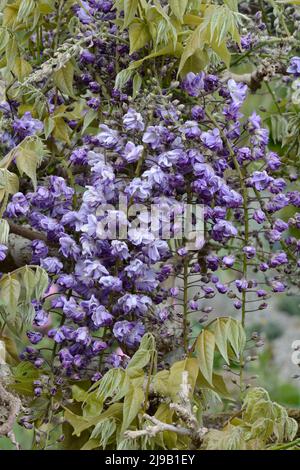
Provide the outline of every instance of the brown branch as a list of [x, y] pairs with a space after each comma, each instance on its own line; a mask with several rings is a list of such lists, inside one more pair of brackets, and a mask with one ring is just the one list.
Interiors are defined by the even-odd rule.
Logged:
[[280, 73], [282, 74], [285, 73], [285, 67], [280, 62], [276, 62], [270, 59], [264, 59], [261, 63], [257, 69], [250, 73], [238, 74], [228, 71], [224, 75], [222, 81], [226, 81], [231, 78], [237, 82], [242, 82], [248, 85], [249, 89], [253, 92], [260, 88], [263, 81], [269, 81], [275, 74]]
[[18, 235], [24, 238], [32, 241], [37, 239], [45, 242], [48, 243], [47, 236], [41, 232], [37, 231], [31, 229], [7, 220], [8, 223], [10, 228], [10, 232], [16, 235]]
[[0, 382], [0, 404], [4, 404], [8, 412], [8, 416], [6, 422], [0, 425], [0, 436], [4, 436], [9, 434], [12, 430], [16, 418], [19, 413], [21, 406], [21, 402], [19, 398], [10, 393], [5, 389]]
[[190, 386], [188, 382], [188, 372], [184, 371], [182, 374], [182, 380], [181, 389], [179, 393], [179, 403], [171, 403], [170, 408], [174, 410], [177, 415], [186, 426], [186, 428], [177, 424], [171, 424], [165, 423], [159, 420], [154, 416], [144, 414], [144, 418], [152, 423], [152, 425], [147, 425], [144, 429], [132, 431], [126, 431], [124, 435], [127, 438], [136, 439], [145, 436], [154, 437], [159, 433], [165, 431], [173, 432], [179, 435], [189, 436], [191, 440], [191, 449], [200, 449], [204, 437], [208, 430], [206, 427], [200, 426], [192, 411], [192, 407], [190, 399]]

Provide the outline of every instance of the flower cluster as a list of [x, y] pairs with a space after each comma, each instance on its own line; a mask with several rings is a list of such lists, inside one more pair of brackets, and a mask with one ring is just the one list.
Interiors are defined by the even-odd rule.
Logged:
[[[225, 84], [214, 75], [189, 73], [175, 91], [177, 100], [171, 100], [167, 93], [158, 96], [147, 110], [138, 99], [133, 106], [123, 97], [118, 111], [101, 124], [98, 133], [86, 136], [81, 146], [74, 149], [69, 157], [77, 188], [76, 193], [63, 176], [50, 176], [33, 192], [14, 194], [7, 207], [6, 215], [12, 218], [22, 217], [36, 230], [46, 235], [48, 243], [37, 239], [32, 244], [32, 262], [39, 264], [49, 273], [51, 281], [46, 298], [35, 304], [35, 317], [33, 327], [27, 334], [32, 346], [24, 350], [23, 357], [40, 367], [44, 360], [39, 347], [42, 341], [54, 341], [57, 354], [56, 372], [77, 379], [87, 375], [97, 380], [105, 367], [124, 365], [149, 327], [163, 340], [171, 337], [178, 346], [178, 333], [170, 328], [171, 320], [181, 321], [182, 313], [203, 312], [205, 321], [210, 310], [207, 301], [223, 294], [233, 302], [234, 308], [246, 312], [247, 300], [255, 301], [257, 310], [267, 308], [266, 299], [271, 292], [283, 292], [286, 288], [286, 275], [297, 273], [300, 244], [288, 232], [289, 228], [299, 224], [298, 217], [283, 221], [277, 213], [287, 206], [300, 207], [300, 195], [280, 176], [281, 160], [277, 154], [268, 150], [268, 132], [255, 112], [246, 119], [240, 110], [247, 96], [247, 86], [231, 79]], [[185, 236], [180, 236], [186, 203], [203, 207], [203, 241], [190, 250]], [[181, 278], [184, 265], [195, 279], [198, 290], [187, 306], [183, 304]], [[148, 211], [155, 206], [160, 215], [151, 218]], [[38, 129], [38, 124], [31, 120], [30, 133]], [[85, 53], [84, 62], [93, 60]], [[169, 236], [163, 236], [167, 227]]]

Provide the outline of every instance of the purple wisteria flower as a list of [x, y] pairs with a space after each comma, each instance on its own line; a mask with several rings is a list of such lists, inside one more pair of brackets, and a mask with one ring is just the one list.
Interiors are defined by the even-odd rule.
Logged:
[[200, 137], [205, 146], [212, 150], [221, 150], [223, 146], [223, 143], [221, 138], [219, 129], [216, 128], [211, 131], [203, 132]]
[[100, 305], [100, 306], [96, 308], [91, 317], [93, 323], [97, 328], [111, 325], [113, 318], [113, 317], [107, 310], [104, 306]]
[[145, 127], [143, 120], [142, 115], [134, 110], [134, 109], [130, 108], [126, 114], [124, 115], [123, 120], [124, 128], [129, 131], [131, 130], [134, 131], [143, 131]]
[[191, 72], [187, 74], [182, 83], [182, 87], [190, 96], [197, 97], [204, 88], [204, 73], [202, 72], [198, 74], [197, 75], [192, 72]]
[[14, 218], [15, 217], [24, 216], [28, 214], [29, 212], [30, 207], [28, 202], [26, 198], [23, 193], [19, 192], [13, 195], [11, 200], [8, 204], [6, 210], [6, 214], [10, 217]]
[[[131, 81], [126, 86], [126, 91], [112, 90], [109, 113], [103, 88], [93, 70], [106, 70], [105, 84], [110, 88], [115, 71], [115, 51], [120, 55], [127, 44], [118, 44], [108, 51], [103, 37], [94, 39], [82, 53], [78, 65], [84, 73], [76, 78], [74, 88], [84, 92], [86, 106], [96, 107], [101, 102], [99, 133], [85, 129], [76, 145], [76, 131], [72, 135], [72, 145], [66, 168], [58, 163], [56, 175], [42, 175], [35, 191], [11, 195], [5, 217], [19, 217], [21, 222], [41, 232], [47, 241], [35, 240], [31, 243], [33, 263], [47, 270], [50, 282], [45, 299], [33, 303], [35, 317], [28, 338], [34, 345], [43, 339], [55, 348], [53, 374], [66, 382], [78, 380], [98, 380], [108, 367], [125, 367], [145, 332], [150, 331], [158, 338], [160, 353], [164, 353], [164, 339], [170, 339], [173, 348], [180, 350], [183, 296], [181, 280], [186, 263], [198, 286], [188, 298], [188, 308], [202, 324], [214, 309], [214, 300], [224, 296], [236, 310], [247, 309], [248, 294], [259, 310], [266, 308], [265, 298], [272, 292], [285, 292], [289, 272], [297, 273], [300, 243], [288, 230], [300, 227], [300, 215], [294, 214], [294, 208], [300, 207], [300, 196], [279, 156], [268, 149], [268, 130], [264, 128], [260, 116], [254, 112], [247, 120], [240, 111], [247, 94], [247, 85], [230, 80], [226, 84], [213, 75], [189, 73], [170, 98], [167, 87], [161, 94], [149, 93], [150, 107], [139, 106], [141, 100], [132, 101], [129, 95]], [[199, 207], [205, 228], [196, 244], [196, 250], [190, 250], [186, 234], [182, 234], [189, 200], [196, 210], [191, 215], [191, 225], [197, 225]], [[104, 21], [107, 9], [112, 37], [115, 30], [113, 4], [89, 0], [89, 21]], [[24, 352], [24, 359], [41, 368], [49, 356], [37, 347]], [[54, 108], [67, 105], [60, 93], [56, 103], [51, 95], [50, 103]], [[288, 205], [293, 207], [293, 215], [287, 220], [286, 212], [276, 213]], [[217, 128], [205, 111], [211, 107], [218, 123]], [[242, 185], [236, 162], [240, 166], [246, 187]], [[7, 249], [0, 246], [0, 260]], [[291, 257], [280, 244], [289, 246]], [[178, 236], [179, 241], [174, 244], [168, 240]], [[255, 191], [261, 191], [260, 198], [255, 198]], [[249, 220], [247, 237], [244, 229]], [[153, 218], [153, 207], [159, 212]], [[246, 273], [245, 263], [250, 266]]]
[[30, 112], [25, 112], [23, 116], [19, 119], [15, 119], [13, 122], [13, 129], [20, 139], [24, 139], [25, 137], [33, 135], [38, 133], [42, 131], [43, 129], [43, 124], [40, 120], [36, 119], [33, 118]]
[[141, 339], [145, 332], [145, 328], [141, 322], [130, 322], [126, 320], [116, 322], [113, 328], [113, 332], [116, 338], [121, 342], [126, 344], [130, 348], [134, 348], [140, 343]]
[[134, 143], [130, 142], [128, 142], [125, 147], [124, 152], [125, 158], [128, 163], [132, 163], [138, 161], [140, 158], [144, 149], [145, 148], [141, 145], [136, 146]]
[[47, 257], [41, 260], [41, 267], [45, 269], [48, 272], [52, 274], [58, 274], [63, 268], [63, 263], [56, 257]]
[[6, 258], [8, 250], [8, 247], [6, 245], [0, 244], [0, 262], [2, 261]]
[[233, 80], [234, 79], [230, 79], [227, 84], [230, 95], [234, 103], [241, 105], [244, 101], [246, 97], [247, 93], [247, 85], [242, 83], [238, 83]]
[[290, 63], [287, 69], [287, 72], [294, 75], [295, 77], [299, 77], [300, 75], [300, 57], [296, 56], [295, 56], [291, 58]]
[[254, 187], [256, 190], [261, 191], [266, 189], [270, 184], [273, 180], [273, 178], [269, 176], [265, 170], [263, 171], [255, 171], [252, 175], [247, 181], [247, 185]]
[[152, 304], [152, 302], [150, 298], [144, 295], [126, 294], [118, 300], [118, 304], [124, 313], [127, 314], [132, 312], [138, 315], [142, 315], [147, 313]]
[[43, 338], [43, 334], [39, 332], [29, 331], [26, 333], [29, 340], [32, 344], [38, 344]]

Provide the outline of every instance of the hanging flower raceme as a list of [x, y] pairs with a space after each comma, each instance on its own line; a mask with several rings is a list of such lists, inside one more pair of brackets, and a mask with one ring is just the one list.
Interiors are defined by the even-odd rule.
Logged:
[[[247, 86], [230, 79], [227, 84], [219, 82], [217, 76], [188, 74], [177, 91], [178, 99], [172, 106], [171, 120], [167, 95], [149, 116], [140, 106], [142, 99], [134, 105], [125, 106], [100, 126], [99, 131], [81, 147], [74, 149], [69, 159], [76, 172], [81, 171], [79, 182], [82, 190], [75, 200], [73, 190], [62, 177], [50, 176], [32, 193], [14, 195], [8, 205], [7, 214], [11, 217], [24, 216], [33, 227], [46, 235], [50, 245], [38, 239], [32, 243], [32, 260], [46, 269], [52, 280], [53, 293], [43, 306], [36, 307], [35, 324], [41, 324], [58, 312], [62, 319], [61, 326], [38, 334], [28, 332], [29, 339], [36, 348], [25, 356], [34, 363], [43, 356], [37, 347], [44, 333], [58, 345], [57, 356], [60, 363], [56, 373], [78, 378], [101, 372], [103, 367], [115, 364], [115, 349], [120, 347], [119, 362], [126, 362], [149, 327], [154, 332], [157, 324], [160, 337], [176, 336], [168, 319], [181, 313], [171, 299], [182, 301], [179, 287], [168, 288], [167, 283], [180, 273], [185, 259], [189, 260], [191, 272], [205, 272], [205, 276], [199, 275], [199, 292], [189, 305], [192, 312], [201, 309], [201, 299], [207, 300], [226, 295], [236, 309], [245, 309], [245, 292], [259, 300], [270, 292], [285, 291], [285, 269], [298, 257], [298, 248], [289, 242], [288, 231], [291, 222], [276, 217], [276, 213], [289, 204], [299, 206], [300, 196], [297, 191], [291, 191], [285, 180], [277, 175], [282, 163], [278, 155], [267, 150], [268, 132], [262, 125], [260, 116], [254, 113], [247, 119], [242, 116], [241, 107], [247, 95]], [[200, 245], [188, 247], [186, 235], [181, 232], [188, 202], [202, 208], [204, 229]], [[249, 278], [244, 264], [249, 263], [265, 276], [258, 275], [258, 280]], [[266, 243], [272, 246], [279, 241], [284, 245], [271, 255], [260, 247]], [[222, 273], [232, 270], [233, 281]], [[219, 99], [217, 109], [214, 100], [216, 95]], [[98, 371], [99, 356], [103, 365]], [[248, 227], [245, 241], [245, 223]], [[185, 94], [190, 96], [188, 105]], [[257, 198], [262, 193], [263, 200]]]

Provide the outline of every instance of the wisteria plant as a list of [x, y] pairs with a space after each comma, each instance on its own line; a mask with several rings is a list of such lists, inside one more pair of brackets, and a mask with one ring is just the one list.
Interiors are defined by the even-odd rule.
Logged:
[[[299, 293], [300, 247], [298, 235], [300, 227], [299, 152], [300, 8], [296, 1], [101, 0], [5, 0], [1, 2], [0, 31], [1, 76], [0, 133], [0, 427], [1, 442], [20, 449], [15, 426], [32, 436], [31, 449], [222, 449], [229, 450], [298, 448], [298, 423], [283, 406], [273, 402], [247, 368], [256, 359], [263, 342], [259, 334], [247, 328], [247, 319], [261, 310], [269, 310], [272, 296]], [[269, 106], [252, 105], [261, 89], [267, 95]]]

